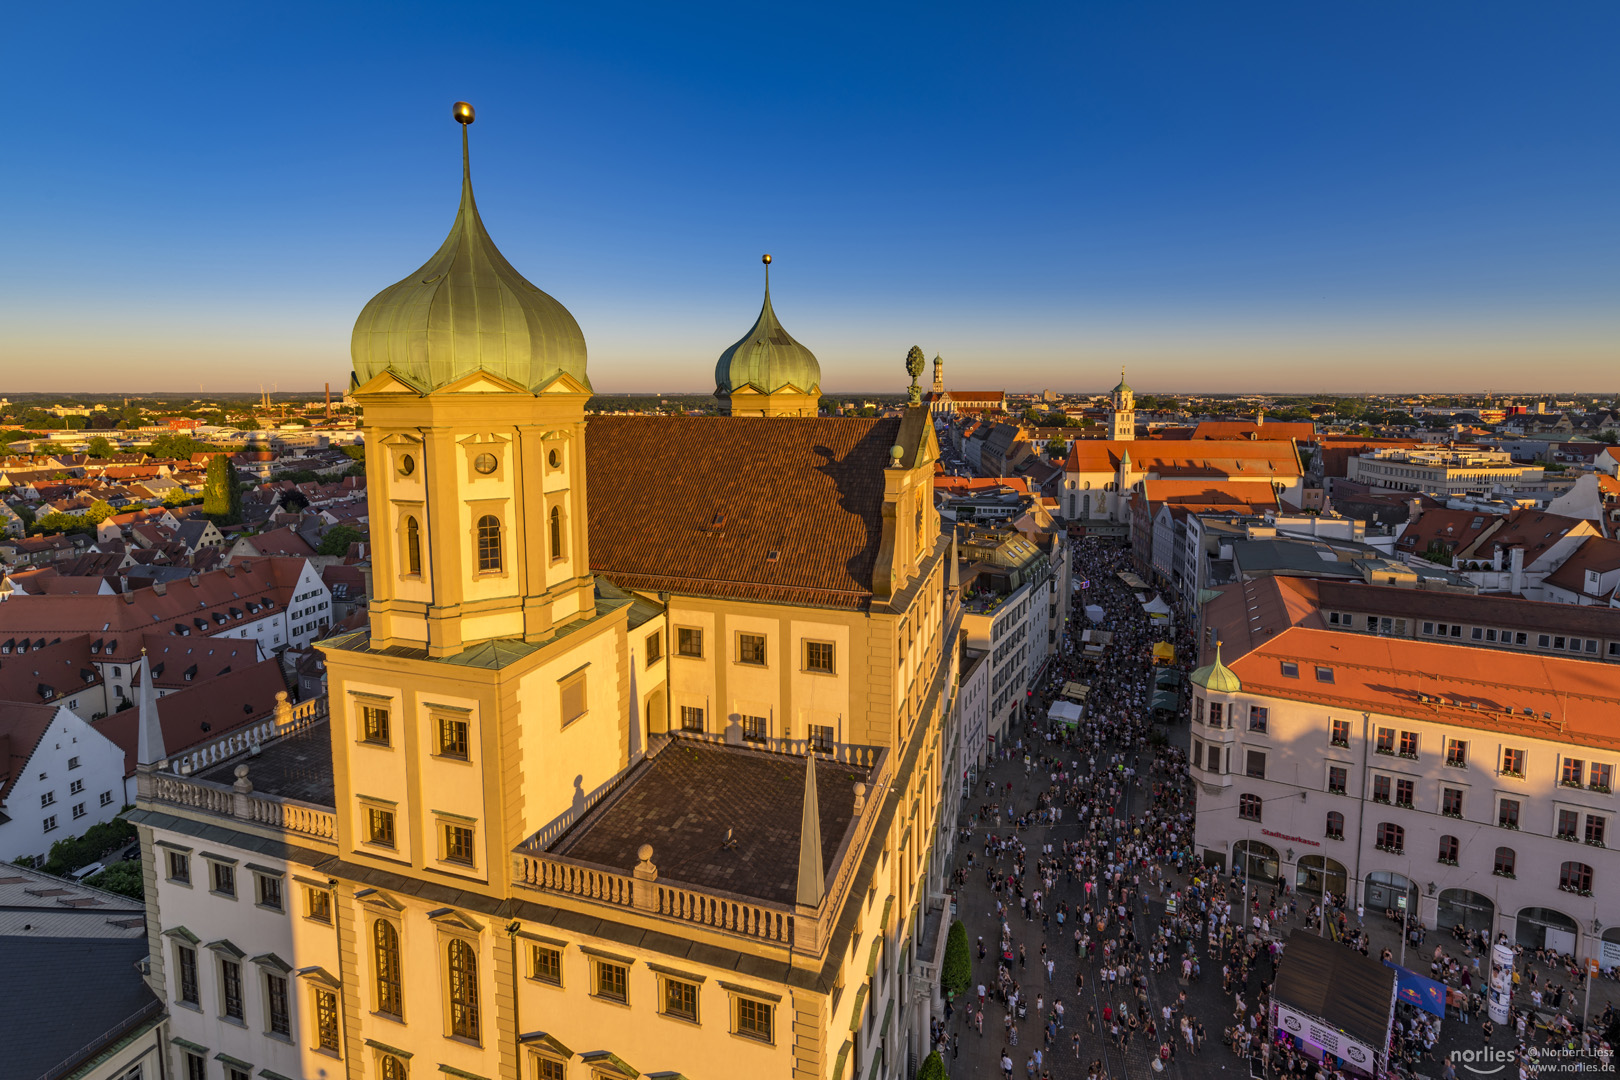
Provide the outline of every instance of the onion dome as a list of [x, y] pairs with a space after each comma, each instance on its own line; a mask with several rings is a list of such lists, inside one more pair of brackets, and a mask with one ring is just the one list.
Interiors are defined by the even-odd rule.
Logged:
[[463, 180], [460, 206], [449, 235], [435, 254], [418, 270], [373, 297], [362, 310], [353, 330], [351, 348], [356, 384], [362, 384], [388, 370], [427, 393], [481, 369], [536, 392], [565, 372], [589, 389], [586, 371], [586, 344], [577, 321], [563, 305], [520, 275], [496, 248], [479, 216], [471, 186], [466, 126], [472, 122], [472, 107], [458, 102], [455, 117], [463, 126]]
[[1236, 693], [1241, 691], [1241, 682], [1234, 672], [1222, 663], [1220, 653], [1220, 642], [1217, 640], [1215, 656], [1213, 663], [1196, 669], [1190, 676], [1190, 681], [1195, 685], [1215, 693]]
[[1124, 369], [1122, 366], [1121, 373], [1121, 379], [1111, 393], [1118, 394], [1124, 392], [1134, 393], [1131, 388], [1126, 382]]
[[765, 297], [760, 315], [748, 333], [721, 354], [715, 370], [716, 397], [727, 398], [735, 391], [750, 387], [760, 394], [774, 394], [784, 389], [817, 396], [820, 389], [820, 366], [813, 353], [797, 341], [782, 328], [771, 303], [768, 278], [771, 256], [765, 254], [766, 276]]

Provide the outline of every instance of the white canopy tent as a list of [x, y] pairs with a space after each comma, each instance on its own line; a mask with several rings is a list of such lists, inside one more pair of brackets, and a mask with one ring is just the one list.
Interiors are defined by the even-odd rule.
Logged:
[[1049, 710], [1048, 715], [1049, 719], [1057, 720], [1072, 724], [1078, 723], [1081, 718], [1082, 712], [1080, 706], [1072, 702], [1061, 699], [1053, 702]]

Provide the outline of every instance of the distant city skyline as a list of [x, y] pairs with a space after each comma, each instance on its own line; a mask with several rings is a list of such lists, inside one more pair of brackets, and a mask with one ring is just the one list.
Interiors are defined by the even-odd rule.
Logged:
[[737, 9], [459, 7], [453, 24], [432, 6], [323, 10], [314, 30], [307, 14], [214, 11], [174, 22], [113, 4], [19, 12], [0, 83], [31, 111], [0, 173], [0, 392], [239, 392], [347, 388], [349, 331], [364, 301], [423, 262], [454, 216], [460, 157], [451, 101], [474, 102], [473, 177], [485, 223], [513, 266], [572, 310], [590, 346], [590, 378], [599, 392], [707, 393], [717, 356], [748, 329], [760, 307], [760, 253], [774, 254], [772, 293], [782, 324], [819, 357], [828, 393], [899, 392], [909, 346], [945, 356], [948, 387], [1104, 392], [1124, 364], [1141, 393], [1497, 393], [1521, 398], [1620, 391], [1620, 137], [1611, 123], [1620, 95], [1610, 64], [1620, 10], [1605, 4], [1430, 3], [1419, 8], [1069, 4], [990, 19], [978, 7]]

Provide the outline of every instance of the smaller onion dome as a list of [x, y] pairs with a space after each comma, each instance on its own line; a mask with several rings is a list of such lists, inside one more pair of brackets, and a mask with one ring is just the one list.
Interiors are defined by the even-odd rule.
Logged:
[[762, 394], [772, 394], [787, 389], [818, 396], [820, 388], [820, 366], [814, 354], [790, 335], [781, 325], [772, 306], [768, 281], [770, 255], [763, 258], [766, 265], [765, 297], [759, 317], [748, 333], [721, 354], [715, 370], [716, 397], [724, 398], [747, 386]]
[[1196, 669], [1190, 677], [1190, 681], [1195, 685], [1215, 693], [1236, 693], [1242, 691], [1241, 682], [1234, 672], [1223, 664], [1220, 655], [1220, 642], [1217, 640], [1215, 657], [1213, 663]]
[[1120, 381], [1113, 390], [1112, 393], [1117, 394], [1124, 392], [1135, 393], [1125, 380], [1125, 372], [1122, 366], [1121, 373], [1121, 377]]

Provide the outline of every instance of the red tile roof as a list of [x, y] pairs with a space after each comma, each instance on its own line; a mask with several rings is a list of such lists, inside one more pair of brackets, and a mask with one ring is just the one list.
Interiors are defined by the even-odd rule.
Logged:
[[1620, 541], [1591, 536], [1585, 540], [1563, 563], [1546, 578], [1546, 584], [1579, 594], [1585, 593], [1585, 575], [1588, 570], [1601, 575], [1620, 568]]
[[884, 475], [891, 447], [901, 440], [902, 419], [597, 416], [590, 421], [587, 447], [591, 568], [624, 588], [847, 608], [861, 607], [869, 600], [882, 529]]
[[6, 702], [0, 702], [0, 807], [4, 805], [15, 783], [19, 779], [57, 712], [57, 706]]
[[1065, 472], [1078, 473], [1117, 472], [1124, 455], [1129, 453], [1133, 470], [1140, 474], [1155, 473], [1162, 477], [1226, 477], [1234, 479], [1277, 476], [1292, 477], [1300, 475], [1298, 453], [1291, 442], [1257, 442], [1214, 440], [1179, 441], [1163, 440], [1075, 440], [1065, 464]]
[[1269, 421], [1259, 424], [1252, 421], [1203, 421], [1198, 424], [1191, 437], [1195, 439], [1269, 441], [1291, 439], [1301, 442], [1312, 442], [1315, 437], [1315, 426], [1313, 422]]
[[[205, 742], [211, 741], [237, 728], [270, 715], [274, 710], [276, 693], [287, 690], [278, 659], [272, 658], [235, 670], [209, 682], [166, 694], [157, 700], [165, 751], [174, 756]], [[133, 775], [136, 762], [139, 710], [131, 706], [93, 723], [95, 728], [125, 751], [125, 776]]]

